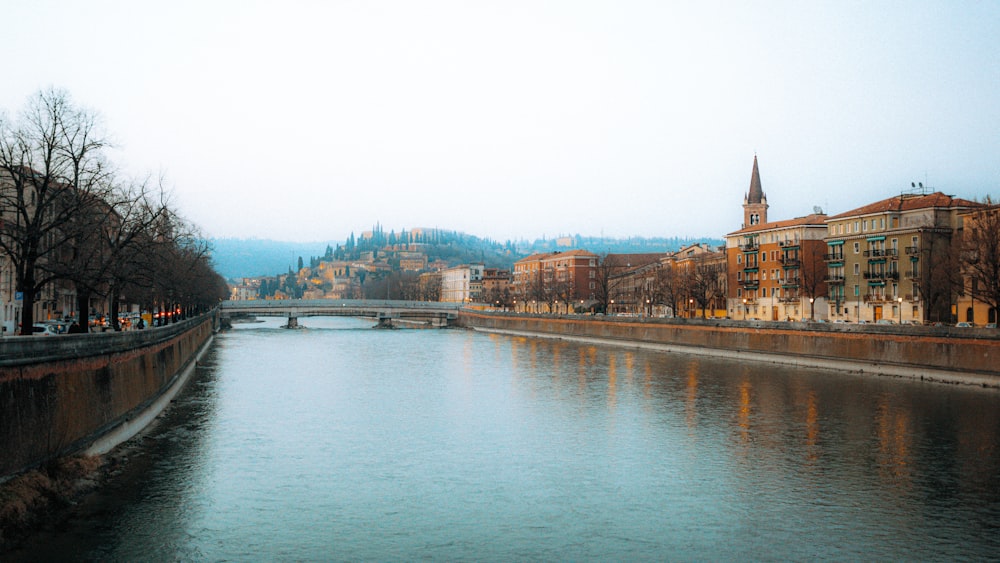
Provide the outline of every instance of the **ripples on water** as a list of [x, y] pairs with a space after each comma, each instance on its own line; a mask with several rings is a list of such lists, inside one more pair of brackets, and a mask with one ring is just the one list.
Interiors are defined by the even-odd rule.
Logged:
[[193, 382], [159, 426], [138, 445], [128, 471], [105, 491], [84, 503], [66, 528], [40, 539], [26, 551], [35, 557], [113, 560], [482, 560], [987, 559], [1000, 555], [1000, 408], [1000, 395], [993, 391], [558, 342], [486, 335], [462, 331], [370, 330], [370, 321], [305, 318], [306, 331], [280, 330], [276, 322], [245, 326], [219, 336]]

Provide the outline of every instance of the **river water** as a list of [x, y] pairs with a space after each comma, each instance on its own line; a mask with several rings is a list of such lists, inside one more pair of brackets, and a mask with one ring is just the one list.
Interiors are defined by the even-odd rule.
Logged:
[[74, 509], [71, 520], [34, 538], [16, 556], [23, 559], [128, 561], [531, 560], [979, 560], [1000, 558], [1000, 393], [989, 390], [625, 349], [448, 330], [372, 330], [370, 320], [311, 318], [300, 331], [280, 330], [278, 320], [241, 326], [218, 336], [190, 385], [152, 431], [133, 445], [126, 471]]

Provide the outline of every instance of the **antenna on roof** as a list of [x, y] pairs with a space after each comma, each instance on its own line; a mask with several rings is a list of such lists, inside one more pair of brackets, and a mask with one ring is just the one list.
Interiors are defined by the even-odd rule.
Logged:
[[814, 206], [813, 209], [814, 214], [823, 214], [823, 210], [822, 207], [818, 206]]

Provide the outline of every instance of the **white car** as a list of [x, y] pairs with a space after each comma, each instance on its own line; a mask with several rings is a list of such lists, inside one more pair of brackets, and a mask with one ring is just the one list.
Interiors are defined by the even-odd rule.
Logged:
[[35, 323], [32, 328], [32, 336], [47, 336], [56, 335], [60, 334], [58, 328], [53, 325], [42, 323]]

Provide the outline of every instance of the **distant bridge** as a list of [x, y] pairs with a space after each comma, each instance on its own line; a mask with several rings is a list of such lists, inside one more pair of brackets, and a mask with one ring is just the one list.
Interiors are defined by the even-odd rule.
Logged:
[[229, 325], [233, 318], [252, 316], [287, 317], [287, 328], [297, 328], [299, 317], [324, 316], [339, 316], [362, 317], [375, 319], [380, 327], [389, 327], [401, 324], [445, 327], [456, 318], [461, 303], [392, 300], [293, 300], [248, 300], [226, 301], [221, 302], [220, 315], [223, 323]]

